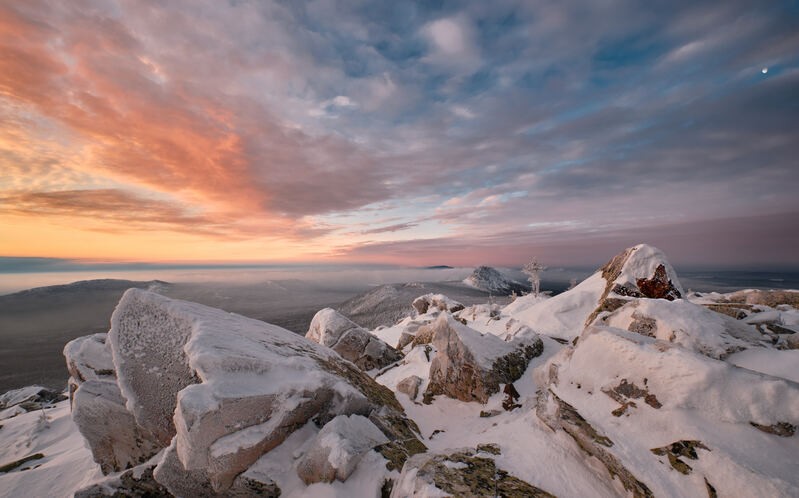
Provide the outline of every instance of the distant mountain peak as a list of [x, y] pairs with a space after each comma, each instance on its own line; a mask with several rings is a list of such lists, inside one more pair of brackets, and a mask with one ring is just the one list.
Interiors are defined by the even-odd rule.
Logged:
[[486, 266], [478, 266], [469, 277], [463, 280], [463, 283], [472, 287], [495, 294], [509, 294], [514, 291], [521, 292], [529, 290], [526, 286], [516, 281], [509, 278], [494, 268]]

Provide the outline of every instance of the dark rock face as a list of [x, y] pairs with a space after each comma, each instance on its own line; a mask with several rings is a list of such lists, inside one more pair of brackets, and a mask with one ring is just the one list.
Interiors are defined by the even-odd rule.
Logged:
[[657, 267], [653, 277], [649, 279], [640, 278], [636, 282], [643, 296], [650, 298], [673, 300], [681, 297], [681, 293], [676, 289], [671, 281], [667, 276], [665, 266], [662, 264]]
[[749, 422], [752, 426], [764, 432], [775, 435], [783, 437], [790, 437], [794, 435], [797, 429], [797, 426], [787, 423], [783, 422], [768, 426], [755, 423], [756, 422]]
[[522, 406], [517, 402], [520, 396], [520, 395], [511, 382], [510, 384], [506, 384], [503, 390], [505, 397], [502, 402], [502, 406], [505, 411], [511, 411]]
[[494, 460], [485, 456], [477, 456], [480, 451], [482, 455], [497, 454], [499, 447], [482, 447], [476, 451], [472, 449], [460, 449], [448, 454], [427, 454], [415, 456], [406, 462], [399, 480], [404, 485], [396, 487], [390, 496], [394, 498], [403, 498], [427, 490], [432, 486], [452, 496], [470, 496], [479, 497], [498, 496], [510, 498], [555, 498], [551, 494], [520, 479], [497, 467]]
[[694, 460], [698, 460], [697, 448], [710, 451], [706, 446], [699, 441], [693, 440], [681, 440], [664, 447], [651, 449], [652, 453], [659, 456], [667, 456], [670, 465], [677, 471], [683, 474], [687, 475], [691, 473], [692, 467], [679, 458], [682, 457]]
[[643, 398], [645, 403], [653, 408], [658, 409], [662, 407], [662, 405], [654, 394], [652, 394], [646, 389], [640, 388], [633, 383], [629, 383], [626, 379], [622, 379], [619, 385], [609, 389], [603, 389], [603, 392], [616, 401], [624, 405], [635, 407], [635, 403], [629, 402], [630, 399], [638, 399]]

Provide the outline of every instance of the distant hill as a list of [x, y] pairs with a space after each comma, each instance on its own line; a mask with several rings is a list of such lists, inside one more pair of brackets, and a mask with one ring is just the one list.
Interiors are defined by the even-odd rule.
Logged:
[[509, 278], [494, 268], [486, 266], [478, 266], [470, 276], [463, 280], [464, 284], [484, 291], [492, 294], [503, 295], [509, 295], [513, 292], [521, 293], [530, 291], [530, 287]]

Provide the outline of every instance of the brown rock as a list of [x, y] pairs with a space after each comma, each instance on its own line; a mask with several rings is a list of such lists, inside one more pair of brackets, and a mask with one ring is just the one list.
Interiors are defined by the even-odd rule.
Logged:
[[443, 314], [430, 326], [433, 333], [433, 343], [436, 353], [431, 363], [430, 374], [430, 382], [427, 391], [433, 394], [444, 394], [450, 397], [464, 401], [478, 401], [484, 404], [491, 395], [499, 391], [500, 383], [509, 384], [520, 378], [532, 358], [541, 354], [543, 350], [543, 343], [539, 337], [525, 337], [506, 342], [491, 334], [484, 335], [456, 321], [449, 314]]
[[637, 280], [637, 285], [640, 291], [645, 297], [672, 300], [680, 298], [681, 294], [668, 277], [664, 265], [660, 264], [657, 268], [653, 276], [649, 279], [642, 278]]

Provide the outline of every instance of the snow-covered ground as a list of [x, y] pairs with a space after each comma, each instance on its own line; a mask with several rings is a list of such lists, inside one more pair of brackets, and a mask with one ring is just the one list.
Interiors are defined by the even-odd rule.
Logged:
[[[478, 461], [492, 461], [501, 472], [559, 497], [671, 496], [741, 496], [780, 497], [799, 496], [799, 349], [799, 314], [791, 291], [686, 294], [661, 251], [643, 245], [628, 249], [577, 286], [555, 297], [522, 295], [506, 306], [488, 303], [465, 307], [433, 295], [448, 305], [415, 312], [388, 327], [378, 327], [369, 332], [404, 354], [396, 363], [367, 372], [375, 381], [393, 392], [406, 417], [418, 426], [418, 437], [432, 456], [471, 447]], [[211, 471], [214, 459], [257, 447], [275, 428], [269, 418], [236, 419], [237, 425], [216, 440], [188, 430], [203, 417], [224, 412], [223, 405], [261, 397], [285, 396], [278, 414], [289, 413], [305, 399], [319, 397], [318, 384], [325, 383], [342, 397], [322, 419], [292, 419], [287, 437], [252, 461], [241, 476], [256, 482], [274, 482], [286, 497], [372, 497], [385, 492], [386, 479], [395, 480], [394, 497], [407, 496], [408, 490], [425, 489], [423, 496], [450, 496], [439, 482], [418, 483], [422, 471], [387, 467], [388, 459], [376, 449], [384, 435], [360, 412], [346, 411], [365, 384], [319, 370], [317, 362], [338, 358], [335, 352], [277, 327], [189, 303], [166, 300], [155, 295], [135, 291], [122, 300], [140, 300], [137, 312], [148, 309], [153, 313], [133, 321], [118, 312], [110, 338], [114, 366], [130, 411], [144, 422], [147, 389], [159, 391], [158, 383], [169, 383], [172, 373], [156, 355], [164, 353], [174, 365], [184, 360], [196, 377], [180, 388], [173, 416], [179, 432], [166, 452], [177, 450], [179, 459], [205, 469], [194, 451], [207, 448]], [[71, 417], [68, 400], [49, 408], [18, 414], [10, 408], [0, 430], [0, 466], [40, 452], [45, 456], [0, 474], [0, 496], [66, 496], [103, 477]], [[519, 356], [518, 343], [532, 344], [541, 339], [526, 366], [483, 403], [462, 401], [430, 389], [436, 384], [453, 382], [452, 390], [486, 388], [492, 375], [506, 374]], [[310, 458], [314, 445], [331, 453], [326, 459], [338, 468], [355, 468], [330, 482], [308, 482], [298, 467]], [[144, 343], [125, 345], [125, 326], [142, 327], [153, 330], [153, 344], [169, 343], [151, 352]], [[468, 463], [446, 462], [450, 473], [472, 468]], [[463, 490], [461, 496], [494, 496]], [[309, 335], [326, 345], [324, 334]], [[97, 342], [93, 356], [105, 354]]]

